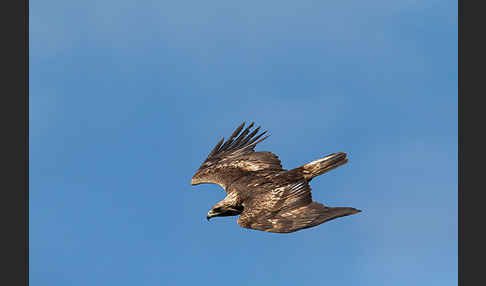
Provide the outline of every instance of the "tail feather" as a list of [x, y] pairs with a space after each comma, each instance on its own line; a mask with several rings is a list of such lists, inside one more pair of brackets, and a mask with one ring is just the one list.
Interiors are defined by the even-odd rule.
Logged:
[[321, 175], [327, 172], [345, 164], [348, 162], [346, 155], [347, 154], [343, 152], [338, 152], [340, 153], [335, 153], [327, 156], [323, 158], [313, 161], [298, 168], [297, 169], [306, 180], [309, 181], [313, 178], [317, 176]]

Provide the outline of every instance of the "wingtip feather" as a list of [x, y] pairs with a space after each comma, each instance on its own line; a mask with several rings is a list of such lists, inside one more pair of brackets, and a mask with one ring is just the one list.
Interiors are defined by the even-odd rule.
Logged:
[[[208, 157], [209, 157], [221, 152], [225, 152], [229, 151], [234, 152], [238, 152], [254, 148], [258, 144], [270, 136], [268, 135], [262, 138], [260, 138], [268, 132], [266, 131], [259, 134], [258, 133], [262, 126], [259, 126], [255, 129], [249, 134], [248, 134], [255, 123], [251, 122], [243, 132], [241, 132], [245, 125], [245, 122], [242, 122], [233, 132], [226, 142], [224, 140], [224, 136], [216, 145], [213, 149]], [[238, 137], [235, 139], [236, 135]]]

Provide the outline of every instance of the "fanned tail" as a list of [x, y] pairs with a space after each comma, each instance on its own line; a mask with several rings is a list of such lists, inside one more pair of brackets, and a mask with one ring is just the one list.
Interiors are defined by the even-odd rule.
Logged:
[[348, 161], [345, 152], [341, 152], [337, 153], [334, 153], [325, 157], [311, 162], [295, 169], [292, 171], [297, 171], [301, 175], [308, 181], [317, 176], [321, 175], [347, 163]]

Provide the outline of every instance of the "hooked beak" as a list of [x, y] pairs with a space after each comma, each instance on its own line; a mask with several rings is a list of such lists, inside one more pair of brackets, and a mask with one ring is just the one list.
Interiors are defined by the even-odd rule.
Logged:
[[208, 222], [212, 217], [216, 216], [216, 213], [211, 209], [208, 213], [206, 218]]

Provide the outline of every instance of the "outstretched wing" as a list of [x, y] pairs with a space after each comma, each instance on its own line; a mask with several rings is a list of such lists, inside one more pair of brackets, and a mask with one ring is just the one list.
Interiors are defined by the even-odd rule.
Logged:
[[255, 152], [254, 147], [259, 143], [269, 137], [267, 136], [261, 138], [267, 131], [258, 134], [261, 127], [259, 126], [250, 133], [250, 129], [255, 125], [252, 123], [244, 130], [245, 123], [242, 123], [225, 142], [224, 138], [219, 141], [213, 149], [191, 180], [191, 184], [212, 183], [218, 184], [224, 188], [236, 178], [251, 172], [266, 170], [282, 170], [282, 166], [278, 156], [270, 152]]
[[291, 185], [275, 189], [265, 193], [260, 192], [245, 205], [244, 210], [238, 219], [238, 223], [241, 227], [269, 232], [282, 233], [288, 233], [315, 226], [336, 218], [353, 214], [361, 211], [354, 208], [346, 207], [327, 207], [320, 203], [312, 201], [311, 188], [305, 180]]

